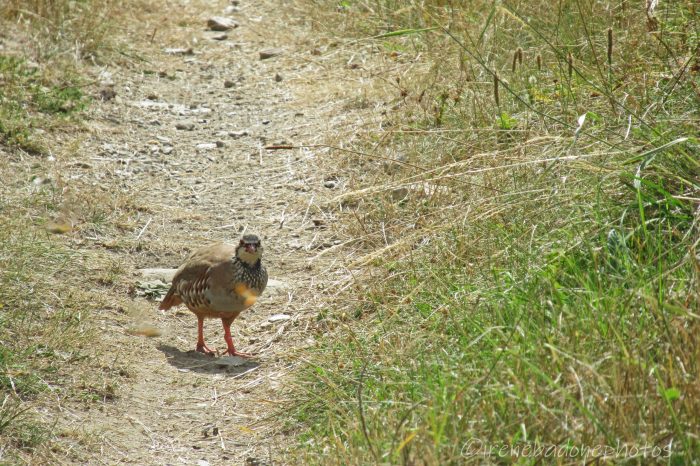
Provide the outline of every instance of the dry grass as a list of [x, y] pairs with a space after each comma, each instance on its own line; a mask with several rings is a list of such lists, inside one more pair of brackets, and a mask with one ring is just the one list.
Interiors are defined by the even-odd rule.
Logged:
[[0, 462], [34, 464], [76, 461], [95, 444], [85, 434], [66, 427], [73, 409], [109, 402], [115, 397], [117, 380], [122, 376], [119, 365], [94, 355], [93, 309], [118, 306], [103, 290], [112, 288], [123, 271], [120, 264], [102, 250], [80, 248], [86, 238], [126, 220], [129, 198], [107, 198], [99, 186], [77, 182], [67, 175], [76, 162], [77, 142], [73, 139], [79, 130], [84, 109], [90, 104], [82, 60], [94, 60], [109, 47], [105, 35], [114, 23], [106, 20], [109, 13], [102, 2], [7, 2], [0, 7], [4, 49], [0, 55], [0, 156], [2, 160], [0, 198], [0, 400]]
[[91, 446], [90, 439], [76, 432], [64, 431], [66, 413], [79, 406], [110, 402], [116, 394], [116, 384], [121, 376], [120, 367], [94, 355], [93, 310], [119, 305], [103, 291], [112, 288], [116, 279], [123, 271], [110, 257], [98, 250], [88, 251], [80, 248], [81, 238], [91, 235], [118, 214], [106, 203], [93, 201], [99, 197], [84, 187], [77, 193], [62, 177], [63, 156], [53, 161], [31, 157], [32, 164], [18, 153], [2, 152], [7, 165], [2, 169], [3, 187], [0, 193], [0, 260], [3, 265], [0, 271], [0, 306], [2, 310], [2, 329], [0, 333], [0, 388], [2, 392], [0, 457], [3, 461], [25, 463], [64, 461], [78, 458], [82, 450]]
[[119, 19], [125, 9], [134, 8], [134, 2], [116, 1], [118, 2], [50, 0], [8, 0], [0, 8], [0, 17], [17, 25], [18, 29], [25, 32], [22, 39], [27, 47], [24, 51], [25, 56], [39, 62], [72, 62], [79, 67], [82, 60], [99, 61], [114, 50], [114, 33]]
[[[564, 448], [616, 446], [656, 449], [657, 457], [692, 458], [697, 454], [698, 371], [698, 259], [700, 187], [698, 157], [697, 10], [681, 1], [656, 12], [625, 4], [565, 2], [558, 10], [541, 3], [409, 3], [379, 2], [316, 4], [318, 23], [335, 42], [354, 35], [341, 50], [365, 66], [377, 90], [362, 97], [362, 105], [377, 108], [374, 124], [351, 130], [363, 135], [337, 158], [356, 189], [336, 198], [337, 214], [345, 218], [359, 283], [346, 307], [320, 321], [332, 333], [300, 381], [297, 418], [308, 430], [309, 460], [335, 464], [447, 464], [465, 461], [514, 461], [522, 455], [489, 451], [466, 454], [464, 448], [474, 439], [486, 447], [540, 445]], [[632, 456], [599, 450], [587, 459]]]

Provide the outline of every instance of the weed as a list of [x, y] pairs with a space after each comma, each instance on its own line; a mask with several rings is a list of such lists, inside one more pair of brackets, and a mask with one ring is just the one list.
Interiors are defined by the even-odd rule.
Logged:
[[[331, 314], [322, 321], [335, 332], [323, 341], [299, 380], [295, 412], [306, 442], [300, 453], [309, 462], [328, 464], [442, 464], [549, 461], [543, 451], [562, 451], [570, 461], [635, 461], [641, 457], [680, 464], [700, 455], [696, 427], [700, 421], [698, 310], [700, 305], [699, 224], [700, 172], [697, 109], [700, 102], [689, 67], [697, 50], [698, 11], [682, 2], [668, 4], [663, 16], [638, 7], [613, 12], [602, 3], [565, 2], [553, 10], [547, 3], [409, 2], [394, 10], [395, 1], [346, 4], [333, 27], [342, 34], [375, 36], [377, 30], [432, 29], [420, 36], [391, 38], [411, 44], [422, 64], [400, 74], [405, 93], [422, 97], [393, 117], [389, 131], [369, 133], [357, 153], [403, 154], [405, 163], [388, 173], [362, 158], [347, 160], [347, 169], [360, 165], [355, 191], [339, 196], [347, 221], [346, 232], [368, 255], [354, 263], [372, 269], [366, 276], [358, 269], [358, 290], [365, 302], [341, 311], [357, 319], [349, 325], [338, 325]], [[420, 100], [440, 100], [454, 88], [469, 96], [440, 107], [438, 121], [422, 118]], [[648, 17], [654, 18], [654, 34], [647, 33]], [[536, 56], [534, 66], [524, 63], [523, 56]]]
[[61, 123], [56, 116], [69, 116], [74, 113], [78, 113], [86, 107], [87, 101], [80, 90], [78, 78], [71, 71], [66, 71], [62, 79], [67, 80], [68, 84], [52, 83], [34, 67], [30, 67], [24, 59], [0, 55], [0, 80], [3, 84], [0, 94], [0, 141], [6, 145], [19, 147], [31, 152], [44, 152], [43, 144], [36, 136], [35, 129], [40, 127], [44, 131]]

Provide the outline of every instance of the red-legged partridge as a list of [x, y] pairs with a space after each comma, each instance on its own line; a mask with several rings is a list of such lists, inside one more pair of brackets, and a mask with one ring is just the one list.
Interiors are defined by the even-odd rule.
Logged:
[[258, 237], [254, 235], [244, 235], [237, 246], [223, 243], [217, 243], [202, 248], [192, 253], [176, 272], [170, 289], [158, 308], [164, 311], [182, 303], [198, 317], [198, 338], [196, 351], [211, 354], [216, 353], [205, 345], [203, 334], [203, 322], [205, 318], [220, 318], [223, 324], [227, 346], [226, 354], [247, 357], [252, 355], [236, 351], [231, 336], [230, 325], [241, 312], [253, 305], [266, 287], [268, 279], [267, 271], [261, 262], [263, 248]]

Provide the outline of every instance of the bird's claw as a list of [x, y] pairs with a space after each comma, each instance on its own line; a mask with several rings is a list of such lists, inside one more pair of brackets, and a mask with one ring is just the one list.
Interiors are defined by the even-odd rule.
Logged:
[[255, 355], [250, 353], [241, 352], [237, 351], [234, 349], [233, 350], [229, 349], [223, 354], [225, 355], [236, 356], [244, 358], [251, 358], [255, 357]]
[[201, 344], [197, 344], [196, 349], [197, 352], [203, 353], [206, 355], [212, 356], [216, 355], [216, 351], [213, 350], [209, 348], [204, 344], [203, 343]]

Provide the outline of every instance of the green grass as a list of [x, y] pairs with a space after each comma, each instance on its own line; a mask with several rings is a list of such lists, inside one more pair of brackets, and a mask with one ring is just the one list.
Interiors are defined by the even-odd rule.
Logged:
[[[368, 133], [359, 151], [392, 159], [401, 153], [406, 164], [390, 169], [363, 157], [347, 160], [346, 169], [359, 165], [357, 191], [344, 197], [347, 233], [366, 251], [379, 251], [358, 264], [373, 271], [360, 279], [353, 293], [361, 302], [320, 317], [319, 328], [328, 333], [299, 379], [293, 420], [302, 431], [299, 451], [303, 461], [318, 464], [580, 463], [600, 459], [632, 463], [656, 461], [687, 465], [700, 456], [700, 366], [700, 255], [700, 167], [698, 63], [700, 20], [698, 9], [686, 2], [672, 2], [649, 14], [635, 4], [564, 2], [556, 8], [545, 2], [348, 2], [322, 13], [336, 35], [373, 37], [419, 61], [384, 91], [402, 103], [384, 132]], [[388, 36], [389, 31], [438, 27], [433, 31]], [[608, 61], [607, 28], [612, 28], [612, 52]]]
[[66, 423], [60, 423], [62, 406], [106, 402], [115, 396], [114, 382], [117, 376], [110, 369], [100, 366], [99, 358], [87, 358], [87, 349], [95, 342], [90, 320], [92, 309], [105, 303], [105, 294], [85, 288], [86, 260], [90, 260], [92, 273], [104, 264], [97, 254], [78, 249], [69, 238], [76, 238], [76, 226], [93, 224], [113, 210], [109, 199], [95, 202], [89, 187], [67, 186], [61, 171], [64, 162], [75, 153], [70, 133], [75, 131], [90, 100], [85, 91], [88, 84], [81, 59], [92, 58], [104, 45], [104, 8], [97, 8], [104, 2], [38, 1], [27, 2], [11, 1], [0, 4], [0, 22], [5, 32], [0, 60], [0, 156], [3, 160], [0, 185], [0, 464], [55, 464], [76, 460], [89, 443], [76, 432], [63, 432]]
[[0, 56], [0, 144], [34, 153], [45, 153], [56, 138], [50, 133], [66, 130], [77, 123], [91, 99], [85, 92], [93, 84], [85, 76], [85, 61], [92, 63], [111, 61], [117, 51], [113, 26], [122, 19], [119, 13], [132, 7], [124, 2], [104, 2], [93, 0], [70, 1], [66, 0], [9, 0], [0, 4], [0, 21], [7, 32], [8, 41]]
[[2, 447], [6, 455], [21, 455], [42, 445], [49, 436], [48, 427], [37, 418], [34, 409], [46, 402], [47, 398], [61, 396], [65, 389], [62, 385], [68, 376], [67, 371], [75, 370], [83, 356], [81, 348], [89, 335], [84, 316], [78, 310], [87, 304], [87, 300], [75, 294], [66, 293], [68, 285], [61, 279], [70, 276], [64, 271], [79, 267], [78, 257], [58, 241], [53, 240], [41, 229], [37, 229], [25, 218], [16, 218], [23, 213], [3, 200], [0, 204], [0, 261], [3, 265], [0, 272], [0, 395], [4, 401], [0, 410], [0, 434]]
[[61, 189], [60, 161], [34, 160], [29, 164], [23, 163], [21, 157], [10, 153], [2, 172], [4, 184], [0, 190], [0, 463], [50, 464], [77, 461], [86, 453], [83, 449], [94, 447], [87, 438], [70, 429], [64, 409], [91, 409], [115, 399], [117, 382], [124, 376], [119, 363], [101, 355], [96, 339], [94, 310], [114, 307], [120, 293], [104, 293], [105, 288], [115, 286], [105, 281], [105, 276], [115, 281], [125, 271], [116, 267], [114, 259], [97, 251], [76, 247], [75, 243], [82, 241], [80, 233], [94, 234], [93, 216], [115, 211], [107, 198], [95, 203], [96, 198], [87, 186], [74, 193]]
[[69, 117], [74, 114], [78, 114], [88, 105], [88, 100], [83, 94], [79, 77], [72, 69], [66, 68], [57, 77], [55, 71], [51, 73], [38, 67], [29, 66], [25, 58], [0, 55], [0, 81], [4, 84], [0, 90], [0, 143], [33, 152], [44, 152], [46, 148], [42, 139], [37, 133], [37, 129], [44, 133], [52, 128], [65, 127], [65, 123], [70, 121]]

